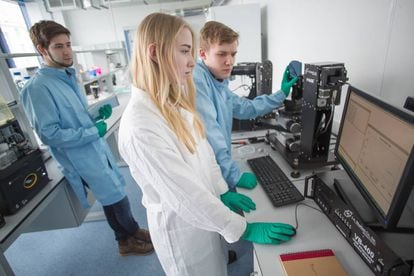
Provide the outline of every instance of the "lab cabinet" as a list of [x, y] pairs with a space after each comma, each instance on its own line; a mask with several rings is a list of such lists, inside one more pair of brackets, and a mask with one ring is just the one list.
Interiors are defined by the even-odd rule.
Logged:
[[[61, 183], [57, 186], [53, 192], [55, 194], [52, 198], [51, 202], [46, 206], [44, 210], [24, 231], [25, 232], [46, 231], [44, 230], [70, 228], [80, 226], [84, 220], [90, 209], [91, 208], [83, 208], [80, 202], [72, 188], [65, 178], [62, 178]], [[90, 191], [88, 194], [88, 202], [91, 207], [95, 201], [93, 195]]]
[[80, 1], [78, 4], [76, 0], [44, 0], [45, 2], [46, 8], [49, 12], [53, 12], [60, 11], [76, 9], [80, 7]]
[[65, 11], [69, 10], [82, 9], [87, 9], [91, 7], [95, 9], [99, 9], [103, 8], [108, 9], [110, 5], [120, 3], [124, 3], [131, 2], [131, 0], [44, 0], [45, 7], [47, 11], [52, 12]]
[[74, 67], [78, 73], [78, 77], [80, 85], [86, 96], [89, 106], [93, 105], [109, 97], [114, 93], [121, 92], [128, 88], [130, 83], [127, 74], [127, 64], [128, 62], [125, 48], [123, 44], [113, 43], [112, 47], [107, 47], [100, 45], [96, 45], [91, 49], [87, 49], [79, 47], [74, 47]]
[[108, 6], [116, 4], [119, 4], [130, 3], [133, 1], [131, 0], [102, 0], [103, 5]]

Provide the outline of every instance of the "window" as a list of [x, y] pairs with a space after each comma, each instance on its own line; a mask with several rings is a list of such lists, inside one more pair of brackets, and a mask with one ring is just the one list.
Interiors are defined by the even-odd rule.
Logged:
[[[0, 26], [3, 37], [8, 45], [1, 45], [4, 53], [31, 53], [36, 52], [30, 39], [27, 27], [20, 7], [17, 2], [12, 2], [0, 0]], [[20, 57], [13, 59], [16, 67], [19, 68], [34, 67], [39, 66], [39, 62], [37, 57]]]

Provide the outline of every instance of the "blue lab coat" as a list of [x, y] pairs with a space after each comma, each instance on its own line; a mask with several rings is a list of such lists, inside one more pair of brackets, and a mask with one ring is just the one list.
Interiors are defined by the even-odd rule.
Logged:
[[59, 69], [43, 66], [27, 84], [22, 91], [20, 96], [22, 104], [31, 123], [42, 142], [49, 147], [51, 154], [58, 162], [64, 174], [84, 207], [88, 207], [86, 191], [81, 179], [85, 181], [97, 200], [104, 206], [119, 202], [125, 195], [125, 182], [119, 171], [109, 148], [105, 140], [99, 137], [97, 129], [93, 120], [87, 110], [87, 102], [85, 97], [78, 87], [75, 70], [71, 68]]
[[222, 81], [216, 79], [201, 60], [198, 60], [193, 73], [193, 76], [197, 91], [197, 109], [205, 125], [208, 140], [214, 151], [217, 161], [220, 166], [223, 176], [230, 188], [234, 188], [242, 175], [236, 162], [232, 160], [231, 153], [231, 134], [233, 117], [237, 119], [252, 119], [270, 112], [281, 105], [287, 96], [280, 90], [270, 95], [262, 95], [257, 97], [252, 100], [239, 96], [231, 91], [228, 87], [229, 82], [227, 79]]

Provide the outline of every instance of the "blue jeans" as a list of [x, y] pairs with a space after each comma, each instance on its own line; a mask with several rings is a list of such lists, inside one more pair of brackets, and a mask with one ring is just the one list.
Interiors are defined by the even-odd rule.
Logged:
[[116, 241], [126, 240], [130, 236], [134, 234], [139, 228], [138, 224], [135, 220], [132, 215], [130, 206], [129, 201], [127, 195], [123, 199], [111, 205], [103, 206], [104, 213], [110, 226], [113, 230], [115, 234]]

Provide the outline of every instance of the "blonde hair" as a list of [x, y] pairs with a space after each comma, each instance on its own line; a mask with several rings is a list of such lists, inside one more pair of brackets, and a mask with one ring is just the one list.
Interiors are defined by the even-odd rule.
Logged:
[[205, 23], [205, 24], [200, 31], [200, 47], [206, 50], [210, 49], [210, 45], [217, 43], [220, 45], [224, 43], [230, 44], [239, 39], [239, 34], [229, 27], [219, 22], [215, 21], [210, 21]]
[[[154, 13], [149, 15], [141, 22], [135, 35], [134, 48], [132, 60], [133, 85], [149, 93], [151, 98], [172, 130], [191, 153], [195, 152], [196, 144], [195, 139], [191, 132], [191, 128], [182, 117], [180, 113], [180, 107], [194, 114], [193, 126], [195, 130], [195, 134], [203, 138], [205, 137], [204, 127], [196, 110], [195, 97], [195, 87], [192, 78], [189, 77], [185, 86], [181, 85], [178, 75], [175, 68], [174, 55], [174, 43], [179, 32], [185, 28], [189, 29], [192, 35], [193, 42], [192, 53], [194, 60], [196, 56], [194, 35], [190, 26], [181, 18], [161, 13]], [[155, 54], [156, 60], [155, 62], [149, 53], [149, 45], [155, 45]]]

